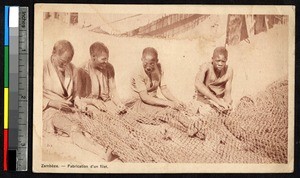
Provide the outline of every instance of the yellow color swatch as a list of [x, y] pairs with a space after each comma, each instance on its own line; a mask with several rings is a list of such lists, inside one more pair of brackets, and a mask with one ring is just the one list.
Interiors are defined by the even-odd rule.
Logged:
[[8, 121], [9, 117], [8, 119], [9, 109], [9, 90], [8, 88], [4, 88], [4, 129], [8, 129]]

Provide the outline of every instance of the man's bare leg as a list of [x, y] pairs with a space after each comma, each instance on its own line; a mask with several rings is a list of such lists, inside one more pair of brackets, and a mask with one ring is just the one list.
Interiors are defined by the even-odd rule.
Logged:
[[112, 161], [113, 158], [112, 151], [110, 148], [106, 150], [104, 147], [97, 143], [93, 141], [89, 138], [84, 135], [80, 132], [75, 131], [71, 133], [70, 136], [71, 137], [73, 142], [79, 147], [83, 149], [91, 152], [94, 153], [107, 161]]

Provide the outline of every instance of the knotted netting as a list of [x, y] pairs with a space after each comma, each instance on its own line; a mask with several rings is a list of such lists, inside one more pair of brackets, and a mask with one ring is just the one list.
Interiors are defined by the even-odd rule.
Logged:
[[277, 163], [287, 163], [288, 143], [288, 80], [279, 80], [268, 86], [266, 90], [257, 94], [256, 97], [243, 97], [236, 109], [225, 121], [225, 125], [232, 134], [238, 139], [244, 142], [247, 146], [247, 150], [257, 153], [263, 156], [268, 157]]
[[288, 80], [279, 80], [268, 86], [265, 91], [260, 92], [256, 95], [251, 97], [242, 97], [235, 110], [230, 113], [226, 114], [215, 112], [211, 112], [207, 115], [201, 115], [191, 114], [188, 110], [184, 111], [179, 111], [169, 108], [165, 108], [159, 111], [148, 114], [142, 114], [129, 110], [125, 115], [117, 115], [107, 112], [103, 112], [99, 111], [89, 115], [79, 112], [76, 114], [64, 114], [64, 117], [72, 117], [72, 120], [79, 125], [86, 132], [88, 132], [97, 143], [105, 147], [110, 147], [122, 162], [158, 162], [181, 163], [287, 163], [288, 133]]

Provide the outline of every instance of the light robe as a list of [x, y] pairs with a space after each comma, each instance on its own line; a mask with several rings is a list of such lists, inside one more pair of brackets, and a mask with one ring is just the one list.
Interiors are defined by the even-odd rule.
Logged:
[[53, 132], [54, 128], [53, 123], [53, 116], [61, 112], [60, 110], [50, 107], [49, 108], [49, 104], [50, 100], [63, 101], [68, 101], [73, 102], [75, 95], [74, 81], [75, 81], [76, 70], [75, 66], [71, 63], [67, 65], [64, 76], [65, 76], [63, 81], [62, 82], [62, 78], [59, 77], [59, 74], [51, 60], [47, 60], [44, 65], [43, 68], [43, 122], [44, 130], [48, 132]]

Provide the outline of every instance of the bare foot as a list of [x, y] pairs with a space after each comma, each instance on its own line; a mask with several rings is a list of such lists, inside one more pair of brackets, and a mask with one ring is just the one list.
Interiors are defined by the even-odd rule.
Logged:
[[108, 162], [110, 162], [117, 158], [117, 156], [113, 154], [113, 150], [109, 147], [108, 147], [105, 154], [105, 160]]

